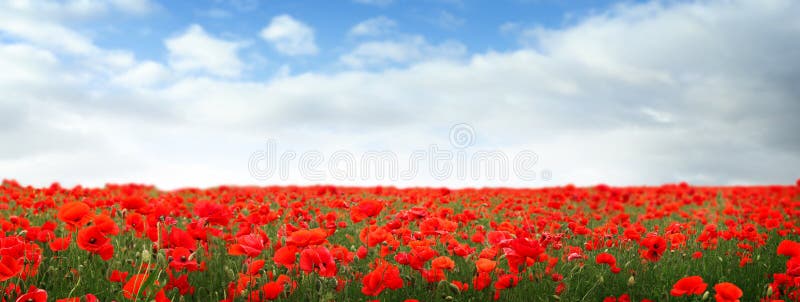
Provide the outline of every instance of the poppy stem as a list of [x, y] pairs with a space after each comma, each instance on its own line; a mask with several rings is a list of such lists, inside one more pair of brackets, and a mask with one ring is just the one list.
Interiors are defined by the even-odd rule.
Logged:
[[592, 292], [601, 282], [602, 284], [603, 280], [601, 277], [588, 291], [587, 290], [584, 296], [582, 297], [580, 301], [584, 301], [591, 291]]
[[72, 288], [67, 296], [70, 297], [72, 297], [72, 295], [75, 290], [80, 284], [82, 278], [80, 274], [78, 277], [78, 279], [74, 287]]

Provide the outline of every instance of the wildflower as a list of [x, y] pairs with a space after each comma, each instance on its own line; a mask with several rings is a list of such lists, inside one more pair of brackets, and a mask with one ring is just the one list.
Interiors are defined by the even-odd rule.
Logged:
[[19, 275], [23, 268], [20, 264], [19, 260], [12, 256], [6, 255], [0, 255], [0, 282], [5, 281]]
[[141, 286], [142, 287], [149, 276], [148, 274], [137, 274], [132, 277], [123, 287], [123, 296], [128, 299], [134, 300], [140, 295], [138, 294], [143, 294]]
[[621, 270], [616, 264], [616, 258], [612, 255], [609, 253], [604, 252], [597, 255], [595, 261], [596, 259], [596, 263], [601, 264], [605, 264], [610, 266], [612, 273], [616, 274], [620, 272]]
[[101, 227], [97, 226], [89, 226], [79, 231], [77, 241], [79, 248], [100, 256], [104, 260], [108, 260], [113, 257], [114, 248], [111, 244], [110, 239], [101, 231]]
[[326, 231], [320, 228], [316, 228], [309, 230], [299, 230], [292, 232], [287, 240], [287, 244], [290, 244], [299, 247], [304, 247], [312, 245], [318, 245], [323, 243], [326, 239], [327, 235]]
[[708, 285], [704, 283], [702, 278], [698, 276], [688, 276], [690, 277], [685, 277], [677, 281], [673, 286], [670, 292], [671, 295], [677, 297], [685, 295], [702, 295], [705, 291]]
[[187, 249], [183, 247], [178, 247], [169, 252], [170, 259], [169, 266], [171, 269], [181, 270], [185, 269], [189, 271], [196, 271], [198, 268], [198, 264], [196, 260], [191, 259], [191, 252]]
[[788, 240], [784, 240], [780, 242], [777, 248], [777, 254], [779, 255], [788, 256], [792, 258], [800, 257], [800, 243]]
[[57, 252], [66, 250], [69, 246], [71, 242], [71, 235], [66, 237], [60, 238], [56, 238], [50, 241], [48, 244], [49, 247], [52, 251]]
[[355, 206], [351, 210], [351, 220], [355, 223], [359, 222], [366, 218], [376, 217], [382, 211], [384, 204], [377, 200], [367, 199], [360, 202]]
[[640, 244], [646, 249], [642, 251], [642, 257], [650, 261], [654, 262], [659, 260], [665, 251], [667, 246], [666, 240], [664, 238], [657, 236], [649, 236], [642, 240]]
[[300, 255], [300, 264], [299, 262], [300, 269], [308, 273], [315, 271], [321, 276], [326, 277], [331, 277], [335, 276], [337, 272], [337, 268], [332, 255], [327, 248], [318, 245], [317, 247], [307, 248], [302, 251]]
[[454, 268], [455, 264], [452, 259], [446, 256], [441, 256], [432, 260], [432, 261], [431, 265], [432, 269], [443, 270], [450, 270]]
[[16, 299], [16, 302], [46, 302], [48, 296], [46, 290], [36, 288], [32, 286], [27, 293], [20, 296]]
[[490, 272], [494, 270], [498, 262], [483, 258], [481, 258], [476, 261], [476, 267], [479, 273], [486, 273]]
[[388, 288], [395, 290], [403, 287], [403, 281], [400, 275], [399, 269], [395, 266], [379, 260], [374, 270], [366, 275], [364, 277], [362, 281], [362, 293], [368, 296], [376, 296], [382, 292], [383, 290]]
[[228, 250], [229, 255], [245, 255], [250, 258], [253, 258], [259, 256], [265, 247], [265, 243], [261, 236], [254, 234], [250, 234], [241, 236], [236, 239], [236, 243], [231, 245]]
[[718, 284], [714, 286], [716, 302], [739, 302], [739, 299], [742, 297], [743, 293], [741, 289], [733, 283], [724, 282]]
[[87, 222], [91, 219], [90, 212], [90, 207], [86, 203], [80, 202], [71, 202], [63, 204], [59, 209], [57, 216], [59, 220], [65, 222], [70, 230], [74, 230], [83, 226]]

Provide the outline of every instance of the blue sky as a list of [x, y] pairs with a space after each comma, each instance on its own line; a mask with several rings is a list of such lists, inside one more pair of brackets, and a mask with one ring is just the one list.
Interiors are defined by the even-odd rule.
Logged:
[[[246, 43], [241, 52], [252, 57], [256, 67], [247, 70], [245, 76], [258, 78], [268, 76], [286, 63], [296, 72], [337, 69], [337, 58], [366, 38], [348, 34], [351, 29], [359, 23], [372, 18], [385, 18], [393, 24], [389, 35], [420, 35], [432, 43], [450, 40], [464, 45], [467, 54], [484, 52], [489, 50], [506, 51], [520, 47], [519, 30], [532, 27], [561, 28], [574, 24], [589, 15], [602, 13], [614, 5], [636, 3], [636, 1], [575, 1], [541, 0], [463, 1], [453, 0], [388, 1], [369, 4], [352, 1], [300, 1], [213, 0], [209, 1], [172, 1], [153, 3], [149, 13], [124, 16], [110, 15], [87, 21], [74, 22], [75, 28], [91, 36], [97, 45], [109, 48], [123, 48], [133, 51], [139, 59], [165, 61], [168, 55], [162, 40], [181, 33], [191, 24], [201, 25], [209, 34]], [[276, 16], [286, 14], [313, 29], [315, 42], [319, 49], [314, 55], [292, 56], [282, 54], [258, 37], [259, 32]]]
[[[0, 176], [36, 186], [58, 181], [67, 186], [135, 182], [168, 188], [228, 184], [320, 184], [471, 187], [476, 186], [540, 187], [568, 184], [654, 185], [679, 182], [708, 185], [795, 183], [800, 162], [800, 101], [796, 83], [800, 75], [800, 2], [792, 0], [602, 1], [518, 0], [493, 1], [393, 0], [312, 1], [0, 0]], [[436, 168], [441, 150], [452, 157], [447, 174]]]

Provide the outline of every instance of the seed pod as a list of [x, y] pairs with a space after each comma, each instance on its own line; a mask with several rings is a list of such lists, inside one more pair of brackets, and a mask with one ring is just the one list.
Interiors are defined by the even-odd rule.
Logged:
[[150, 262], [152, 258], [152, 254], [147, 250], [146, 249], [142, 251], [141, 256], [143, 262]]

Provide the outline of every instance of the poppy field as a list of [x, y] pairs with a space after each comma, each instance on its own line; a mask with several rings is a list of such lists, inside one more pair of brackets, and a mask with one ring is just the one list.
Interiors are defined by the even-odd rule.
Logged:
[[480, 301], [800, 301], [800, 180], [795, 186], [701, 187], [679, 184], [650, 187], [570, 186], [535, 189], [460, 189], [310, 186], [306, 187], [225, 187], [163, 191], [144, 185], [108, 185], [102, 188], [29, 187], [7, 179], [0, 188], [0, 281], [2, 301]]

